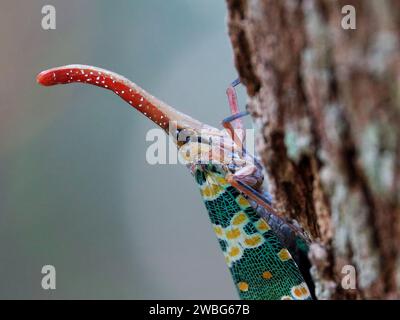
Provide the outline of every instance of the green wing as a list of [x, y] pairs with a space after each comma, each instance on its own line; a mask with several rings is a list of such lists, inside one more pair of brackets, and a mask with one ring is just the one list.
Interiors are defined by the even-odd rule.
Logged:
[[269, 300], [286, 299], [312, 299], [309, 290], [295, 262], [287, 249], [282, 246], [279, 240], [266, 221], [258, 215], [249, 202], [238, 190], [230, 185], [224, 178], [224, 174], [220, 172], [216, 166], [203, 167], [199, 166], [194, 173], [197, 182], [199, 186], [214, 229], [241, 299], [265, 299]]

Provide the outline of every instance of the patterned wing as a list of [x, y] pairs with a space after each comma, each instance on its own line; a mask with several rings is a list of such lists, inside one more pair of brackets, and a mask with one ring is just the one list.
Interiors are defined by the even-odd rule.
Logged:
[[261, 218], [243, 195], [226, 181], [222, 172], [215, 166], [199, 167], [194, 171], [195, 179], [199, 186], [214, 229], [241, 299], [263, 300], [292, 299], [311, 299], [310, 292], [295, 262], [287, 249], [283, 247], [265, 219]]

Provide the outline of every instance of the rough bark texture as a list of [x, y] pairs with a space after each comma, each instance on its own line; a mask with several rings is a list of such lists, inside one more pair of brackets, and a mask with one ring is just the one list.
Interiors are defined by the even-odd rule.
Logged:
[[[399, 298], [400, 286], [400, 102], [400, 57], [399, 50], [400, 28], [400, 0], [227, 0], [229, 33], [233, 45], [236, 67], [249, 96], [249, 109], [259, 129], [257, 148], [266, 170], [270, 191], [274, 196], [276, 207], [281, 213], [300, 222], [314, 241], [310, 253], [317, 297], [321, 299], [374, 298]], [[353, 5], [356, 10], [357, 30], [345, 30], [340, 26], [343, 15], [340, 11], [344, 5]], [[345, 290], [341, 284], [344, 275], [341, 268], [346, 265], [352, 265], [356, 268], [357, 286], [355, 290]]]

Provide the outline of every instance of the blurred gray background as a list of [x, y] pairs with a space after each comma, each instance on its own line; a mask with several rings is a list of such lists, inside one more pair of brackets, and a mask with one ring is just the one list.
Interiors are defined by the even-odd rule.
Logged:
[[[237, 299], [236, 292], [208, 219], [199, 191], [188, 171], [181, 165], [148, 165], [144, 154], [150, 143], [145, 140], [146, 132], [155, 126], [111, 93], [94, 87], [73, 85], [48, 88], [38, 86], [35, 81], [36, 74], [43, 69], [73, 63], [97, 65], [125, 75], [156, 96], [182, 111], [211, 125], [218, 126], [221, 119], [229, 114], [225, 93], [226, 85], [236, 77], [230, 44], [227, 34], [225, 1], [211, 0], [122, 0], [116, 1], [66, 0], [0, 0], [0, 64], [0, 298], [28, 298], [50, 299], [54, 298], [165, 299]], [[57, 30], [44, 31], [41, 27], [41, 7], [46, 4], [55, 5], [57, 12]], [[55, 265], [57, 273], [57, 290], [45, 291], [41, 288], [41, 267], [47, 264]]]

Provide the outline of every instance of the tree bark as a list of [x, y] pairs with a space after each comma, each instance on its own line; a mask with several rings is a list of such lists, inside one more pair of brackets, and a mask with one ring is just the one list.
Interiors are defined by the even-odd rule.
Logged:
[[[319, 299], [380, 298], [400, 298], [400, 91], [400, 56], [399, 52], [400, 26], [400, 0], [226, 0], [228, 8], [228, 29], [233, 48], [236, 67], [249, 96], [248, 106], [258, 130], [257, 150], [265, 167], [269, 190], [275, 198], [275, 206], [282, 215], [297, 220], [309, 234], [313, 241], [309, 255], [312, 265], [311, 271], [316, 287], [316, 295]], [[352, 5], [356, 10], [356, 30], [344, 30], [340, 24], [344, 15], [341, 11], [344, 5]], [[348, 289], [341, 284], [346, 275], [346, 265], [354, 266], [356, 273], [356, 289]]]

